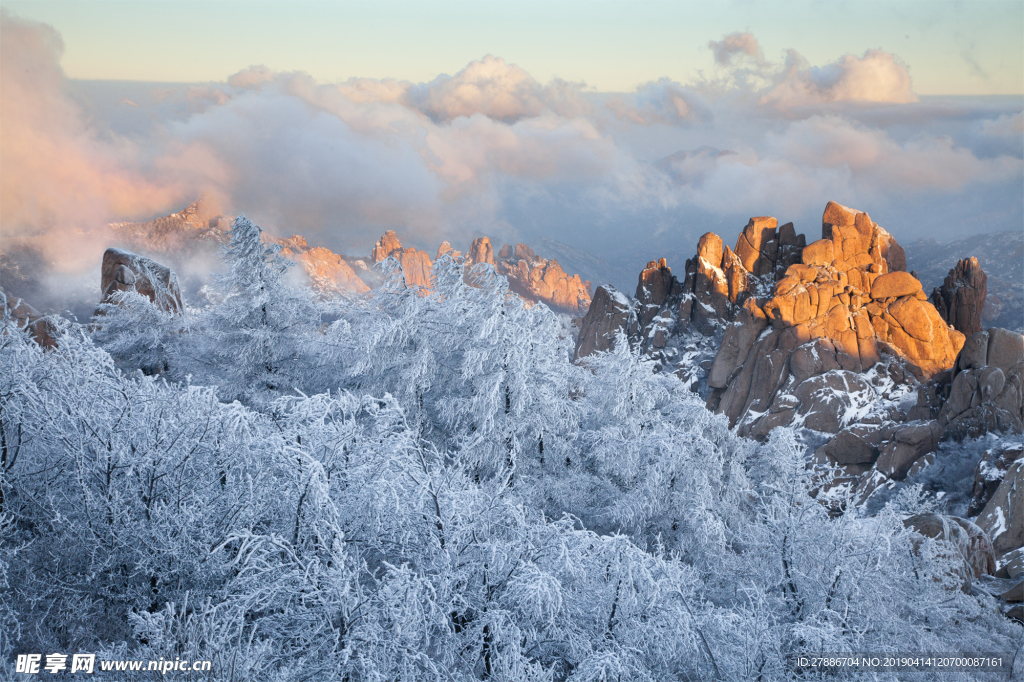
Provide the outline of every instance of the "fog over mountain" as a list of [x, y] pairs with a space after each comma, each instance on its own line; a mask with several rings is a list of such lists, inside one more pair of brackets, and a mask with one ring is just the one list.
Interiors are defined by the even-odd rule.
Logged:
[[181, 84], [67, 80], [59, 65], [63, 44], [54, 28], [3, 14], [2, 163], [20, 173], [5, 173], [0, 218], [6, 251], [35, 248], [46, 265], [66, 274], [93, 272], [107, 240], [107, 222], [147, 219], [179, 210], [202, 193], [218, 197], [228, 215], [244, 211], [276, 234], [300, 234], [339, 253], [366, 253], [384, 229], [397, 229], [410, 244], [431, 250], [443, 239], [462, 244], [484, 233], [500, 244], [550, 239], [590, 253], [612, 266], [594, 281], [615, 280], [656, 256], [691, 253], [697, 236], [709, 230], [732, 233], [751, 216], [770, 213], [810, 231], [827, 199], [866, 207], [904, 243], [926, 237], [945, 242], [963, 234], [1021, 229], [1024, 105], [1019, 97], [917, 97], [912, 73], [897, 55], [870, 46], [830, 64], [810, 65], [793, 49], [782, 55], [764, 54], [753, 33], [726, 35], [706, 46], [714, 64], [699, 82], [651, 81], [627, 93], [598, 93], [583, 83], [539, 82], [518, 66], [491, 54], [423, 83], [371, 78], [321, 84], [304, 73], [254, 66], [215, 83]]

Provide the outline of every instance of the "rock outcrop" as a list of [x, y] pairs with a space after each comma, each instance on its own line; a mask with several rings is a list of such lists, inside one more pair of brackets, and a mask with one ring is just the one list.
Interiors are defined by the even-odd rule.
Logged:
[[232, 218], [222, 214], [219, 204], [212, 198], [204, 196], [181, 211], [143, 222], [125, 222], [109, 224], [117, 241], [134, 250], [161, 255], [188, 258], [204, 251], [215, 253], [216, 247], [227, 243]]
[[[234, 218], [222, 214], [219, 205], [211, 198], [205, 196], [181, 211], [149, 221], [115, 223], [110, 225], [116, 241], [134, 251], [152, 255], [180, 269], [193, 257], [200, 257], [211, 261], [216, 257], [217, 249], [230, 241], [230, 228]], [[352, 266], [358, 261], [334, 253], [325, 247], [310, 247], [303, 236], [296, 235], [286, 239], [264, 234], [266, 241], [282, 245], [282, 255], [294, 260], [303, 266], [313, 288], [325, 293], [348, 292], [360, 293], [370, 290], [367, 285]], [[203, 284], [202, 278], [196, 278], [190, 283], [186, 276], [186, 288], [193, 291]]]
[[[684, 379], [707, 400], [709, 408], [728, 417], [740, 435], [763, 439], [778, 425], [817, 432], [810, 440], [820, 443], [821, 434], [832, 434], [813, 456], [827, 480], [851, 486], [857, 500], [864, 501], [880, 487], [888, 487], [927, 468], [940, 441], [965, 422], [977, 426], [974, 432], [1015, 427], [1011, 416], [1019, 413], [1020, 379], [1006, 380], [1010, 368], [988, 368], [986, 340], [982, 365], [971, 365], [979, 339], [965, 345], [965, 335], [951, 327], [929, 300], [918, 278], [906, 271], [906, 255], [893, 236], [864, 213], [830, 201], [823, 212], [821, 239], [810, 243], [789, 224], [778, 227], [775, 218], [759, 217], [750, 219], [732, 249], [711, 232], [700, 238], [696, 256], [687, 261], [682, 279], [677, 279], [665, 260], [650, 262], [641, 272], [634, 301], [602, 286], [580, 328], [576, 358], [611, 348], [620, 337]], [[984, 304], [983, 274], [968, 258], [950, 278], [955, 319], [978, 317]], [[1010, 338], [1000, 332], [997, 355], [1009, 358]], [[955, 381], [958, 398], [947, 400]], [[951, 369], [957, 361], [967, 370]]]
[[933, 289], [930, 300], [944, 321], [966, 336], [979, 332], [983, 329], [982, 323], [983, 313], [987, 291], [987, 278], [976, 257], [959, 260], [946, 277], [941, 287]]
[[27, 330], [34, 340], [42, 347], [52, 349], [57, 347], [58, 325], [59, 321], [52, 316], [44, 315], [39, 311], [22, 299], [9, 294], [0, 286], [0, 317], [9, 314], [15, 325], [22, 330]]
[[454, 259], [462, 258], [462, 252], [454, 249], [448, 241], [443, 241], [439, 247], [436, 255], [435, 260], [439, 260], [443, 255], [447, 254]]
[[340, 292], [344, 291], [362, 293], [370, 290], [366, 284], [356, 273], [348, 262], [341, 256], [324, 247], [309, 247], [305, 238], [299, 235], [294, 235], [288, 239], [270, 237], [271, 241], [282, 246], [280, 254], [302, 265], [314, 289], [325, 292]]
[[582, 320], [574, 355], [575, 360], [600, 352], [611, 351], [615, 346], [617, 335], [624, 334], [629, 327], [633, 312], [632, 301], [609, 285], [604, 285], [597, 288], [587, 314]]
[[970, 520], [953, 516], [945, 516], [938, 514], [924, 514], [910, 517], [903, 522], [905, 526], [919, 533], [923, 536], [948, 543], [951, 547], [962, 559], [962, 564], [958, 574], [963, 580], [963, 591], [968, 591], [973, 580], [977, 579], [984, 575], [993, 575], [996, 571], [996, 556], [993, 545], [986, 533], [977, 525]]
[[370, 256], [374, 263], [379, 263], [390, 257], [395, 257], [402, 269], [406, 287], [419, 287], [424, 290], [429, 290], [432, 285], [431, 274], [433, 263], [426, 252], [413, 248], [403, 248], [401, 243], [395, 231], [389, 229], [375, 245]]
[[965, 342], [952, 369], [952, 380], [938, 414], [938, 421], [948, 433], [957, 438], [972, 437], [988, 431], [1024, 432], [1024, 336], [1004, 329], [992, 328], [972, 335]]
[[556, 310], [574, 315], [584, 313], [591, 306], [590, 283], [582, 281], [578, 274], [568, 275], [556, 260], [537, 256], [531, 248], [521, 243], [513, 247], [505, 244], [499, 252], [497, 260], [493, 259], [490, 244], [486, 237], [474, 242], [470, 252], [478, 257], [490, 257], [497, 272], [508, 279], [510, 289], [526, 300], [543, 303]]
[[[544, 303], [557, 311], [577, 315], [585, 311], [590, 304], [589, 282], [583, 282], [578, 275], [568, 275], [554, 259], [546, 259], [535, 254], [531, 248], [521, 243], [514, 248], [506, 244], [496, 258], [490, 239], [485, 236], [473, 240], [464, 261], [467, 271], [479, 265], [492, 265], [497, 273], [507, 278], [511, 290], [527, 301]], [[425, 290], [430, 290], [432, 262], [426, 252], [411, 248], [403, 248], [395, 231], [388, 231], [376, 244], [372, 252], [372, 259], [378, 263], [393, 255], [401, 265], [407, 286], [418, 286]], [[437, 258], [447, 255], [456, 259], [462, 258], [462, 254], [445, 241], [438, 247]]]
[[495, 265], [493, 248], [487, 236], [474, 239], [468, 252], [467, 265], [470, 267], [484, 263]]
[[972, 229], [964, 238], [943, 244], [930, 240], [921, 240], [907, 246], [908, 268], [918, 272], [927, 292], [943, 285], [951, 267], [966, 255], [977, 258], [986, 275], [986, 296], [980, 329], [991, 327], [1005, 328], [1024, 333], [1024, 230], [1018, 230], [979, 234]]
[[[905, 270], [905, 254], [894, 238], [865, 213], [830, 202], [823, 213], [822, 239], [810, 244], [788, 223], [778, 228], [775, 217], [754, 217], [747, 223], [732, 250], [711, 232], [701, 237], [695, 258], [687, 261], [682, 281], [675, 280], [667, 263], [651, 261], [641, 274], [636, 297], [637, 329], [628, 331], [631, 342], [664, 361], [671, 361], [670, 354], [660, 353], [672, 337], [693, 329], [708, 337], [724, 330], [724, 335], [707, 378], [710, 408], [727, 413], [734, 424], [745, 414], [768, 411], [775, 395], [789, 381], [789, 356], [799, 347], [815, 341], [810, 364], [802, 357], [803, 379], [835, 368], [859, 374], [879, 361], [883, 353], [903, 358], [920, 381], [950, 366], [964, 337], [948, 327], [925, 296], [920, 282]], [[590, 340], [582, 339], [578, 346], [596, 347]]]
[[1010, 467], [1024, 456], [1024, 444], [1019, 443], [1005, 443], [1000, 447], [990, 449], [985, 452], [975, 470], [971, 501], [968, 510], [968, 516], [976, 516], [982, 512], [1000, 485]]
[[376, 243], [371, 252], [371, 258], [374, 263], [379, 263], [402, 249], [402, 245], [395, 230], [387, 230], [381, 238]]
[[976, 520], [977, 525], [985, 531], [991, 539], [996, 554], [1001, 555], [1024, 546], [1024, 460], [1019, 459], [1010, 465], [998, 487]]
[[[774, 426], [793, 423], [799, 416], [801, 425], [834, 433], [847, 424], [838, 419], [806, 421], [807, 415], [826, 414], [837, 405], [820, 405], [821, 397], [840, 392], [853, 401], [865, 380], [851, 378], [875, 366], [885, 356], [898, 357], [918, 380], [925, 380], [951, 366], [963, 340], [955, 330], [950, 330], [924, 295], [920, 282], [901, 268], [905, 266], [905, 254], [890, 234], [871, 221], [867, 214], [830, 202], [823, 215], [822, 239], [803, 247], [796, 263], [791, 253], [779, 258], [779, 243], [799, 244], [793, 237], [776, 236], [770, 221], [753, 218], [741, 236], [738, 249], [748, 249], [742, 263], [760, 274], [761, 284], [772, 283], [768, 273], [780, 274], [761, 306], [756, 299], [748, 299], [736, 321], [727, 328], [709, 375], [709, 407], [728, 416], [744, 435], [764, 436]], [[755, 255], [752, 247], [757, 243], [768, 255]]]
[[[777, 269], [797, 260], [805, 239], [794, 232], [790, 223], [777, 232], [775, 218], [752, 218], [738, 239], [735, 251], [717, 235], [708, 232], [700, 238], [696, 255], [686, 261], [681, 279], [676, 277], [665, 259], [649, 262], [639, 275], [630, 324], [621, 330], [632, 345], [659, 362], [666, 371], [674, 371], [697, 388], [708, 383], [703, 371], [694, 369], [703, 363], [710, 367], [716, 339], [731, 321], [741, 322], [744, 330], [738, 336], [724, 339], [730, 346], [726, 354], [743, 360], [766, 321], [763, 311], [755, 303], [770, 290]], [[577, 340], [577, 358], [587, 355], [587, 349], [601, 346], [583, 330], [603, 329], [603, 325], [593, 318], [599, 313], [591, 307]], [[728, 380], [724, 356], [712, 373], [722, 381]]]
[[113, 292], [121, 291], [135, 291], [148, 298], [159, 307], [168, 312], [177, 313], [183, 311], [183, 303], [177, 277], [171, 269], [149, 258], [116, 248], [108, 248], [103, 255], [101, 270], [101, 303], [110, 303]]

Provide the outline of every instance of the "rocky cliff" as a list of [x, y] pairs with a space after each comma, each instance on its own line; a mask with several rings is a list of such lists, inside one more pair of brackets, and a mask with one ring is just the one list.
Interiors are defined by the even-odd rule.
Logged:
[[135, 251], [151, 253], [155, 255], [174, 255], [185, 259], [205, 251], [214, 252], [217, 246], [225, 243], [233, 218], [221, 214], [219, 205], [204, 196], [181, 211], [145, 222], [123, 222], [109, 224], [116, 241]]
[[[489, 238], [485, 236], [474, 239], [467, 252], [464, 263], [467, 268], [483, 265], [492, 265], [497, 273], [507, 278], [510, 289], [524, 299], [533, 303], [542, 302], [557, 311], [574, 315], [584, 313], [590, 305], [589, 282], [582, 281], [578, 275], [568, 275], [554, 259], [546, 259], [535, 254], [526, 244], [504, 245], [496, 256]], [[397, 233], [388, 230], [375, 245], [370, 258], [375, 262], [380, 262], [391, 255], [397, 259], [402, 268], [407, 286], [417, 286], [430, 289], [430, 271], [433, 264], [427, 252], [411, 248], [403, 248]], [[462, 252], [456, 250], [445, 240], [438, 249], [437, 258], [447, 255], [457, 259], [462, 258]]]
[[406, 286], [411, 287], [416, 286], [428, 291], [431, 286], [431, 270], [433, 263], [427, 252], [411, 248], [403, 248], [396, 232], [392, 230], [388, 230], [375, 245], [371, 253], [371, 260], [375, 263], [379, 263], [390, 257], [394, 257], [399, 263], [403, 272]]
[[942, 319], [958, 331], [968, 336], [982, 330], [983, 311], [987, 292], [987, 277], [975, 256], [967, 259], [962, 259], [951, 269], [940, 287], [934, 288], [929, 299], [936, 308]]
[[985, 296], [985, 275], [973, 259], [962, 260], [951, 270], [943, 289], [932, 295], [941, 310], [928, 299], [919, 280], [906, 270], [906, 254], [893, 237], [863, 212], [830, 201], [823, 213], [821, 239], [809, 243], [788, 224], [779, 227], [773, 217], [752, 218], [738, 236], [734, 250], [711, 232], [700, 238], [695, 256], [686, 262], [683, 277], [678, 279], [664, 260], [650, 262], [640, 275], [634, 300], [607, 286], [598, 287], [590, 311], [582, 321], [576, 348], [577, 359], [612, 348], [620, 338], [677, 374], [706, 399], [709, 409], [725, 415], [741, 435], [764, 439], [775, 426], [790, 426], [811, 434], [817, 464], [840, 472], [839, 483], [852, 486], [861, 498], [928, 465], [928, 456], [941, 440], [994, 431], [1022, 432], [1020, 363], [1024, 361], [1024, 336], [998, 328], [980, 332], [968, 338], [951, 323], [969, 332], [980, 322]]
[[506, 243], [499, 252], [495, 265], [497, 272], [507, 278], [511, 289], [525, 299], [536, 302], [542, 302], [559, 311], [575, 315], [585, 313], [591, 304], [590, 281], [583, 282], [578, 274], [568, 275], [559, 264], [557, 260], [544, 258], [536, 255], [530, 247], [521, 243], [513, 247]]

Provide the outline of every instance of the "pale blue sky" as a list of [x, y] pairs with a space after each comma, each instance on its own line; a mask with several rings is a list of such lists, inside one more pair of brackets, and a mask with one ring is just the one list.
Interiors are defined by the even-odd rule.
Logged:
[[303, 70], [324, 83], [356, 76], [426, 81], [441, 73], [453, 73], [489, 52], [522, 67], [543, 83], [554, 77], [584, 82], [600, 91], [626, 91], [664, 76], [684, 83], [716, 72], [707, 42], [738, 30], [754, 32], [769, 60], [782, 61], [786, 49], [794, 48], [815, 65], [828, 64], [847, 52], [859, 55], [869, 48], [882, 48], [907, 62], [917, 94], [1019, 94], [1024, 92], [1024, 2], [911, 0], [824, 2], [758, 2], [748, 1], [660, 2], [506, 1], [452, 2], [420, 1], [362, 3], [299, 1], [90, 1], [2, 0], [1, 5], [19, 16], [51, 24], [62, 34], [67, 49], [61, 64], [69, 78], [191, 82], [218, 81], [252, 64], [263, 64], [277, 71]]

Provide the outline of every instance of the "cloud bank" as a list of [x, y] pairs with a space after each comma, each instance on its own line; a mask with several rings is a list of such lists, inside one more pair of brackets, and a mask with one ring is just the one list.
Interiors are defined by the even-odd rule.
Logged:
[[825, 201], [834, 199], [863, 209], [905, 241], [922, 236], [953, 237], [977, 214], [992, 216], [988, 229], [1019, 229], [1022, 207], [1021, 102], [1014, 100], [922, 101], [914, 94], [909, 68], [895, 55], [876, 48], [815, 67], [791, 50], [772, 63], [751, 33], [733, 33], [707, 45], [718, 76], [691, 84], [658, 79], [627, 93], [597, 93], [581, 83], [539, 81], [517, 66], [491, 54], [425, 84], [374, 78], [320, 84], [306, 74], [255, 66], [214, 83], [185, 86], [69, 82], [60, 70], [61, 39], [53, 29], [2, 14], [0, 137], [3, 244], [29, 242], [45, 250], [47, 260], [68, 271], [94, 268], [105, 245], [107, 221], [142, 219], [179, 209], [202, 192], [218, 196], [229, 213], [243, 211], [277, 234], [300, 233], [339, 252], [365, 253], [384, 229], [397, 229], [408, 243], [434, 248], [443, 238], [458, 244], [485, 233], [500, 241], [553, 239], [630, 267], [659, 255], [686, 254], [699, 234], [712, 228], [730, 239], [750, 215], [773, 214], [814, 236]]

